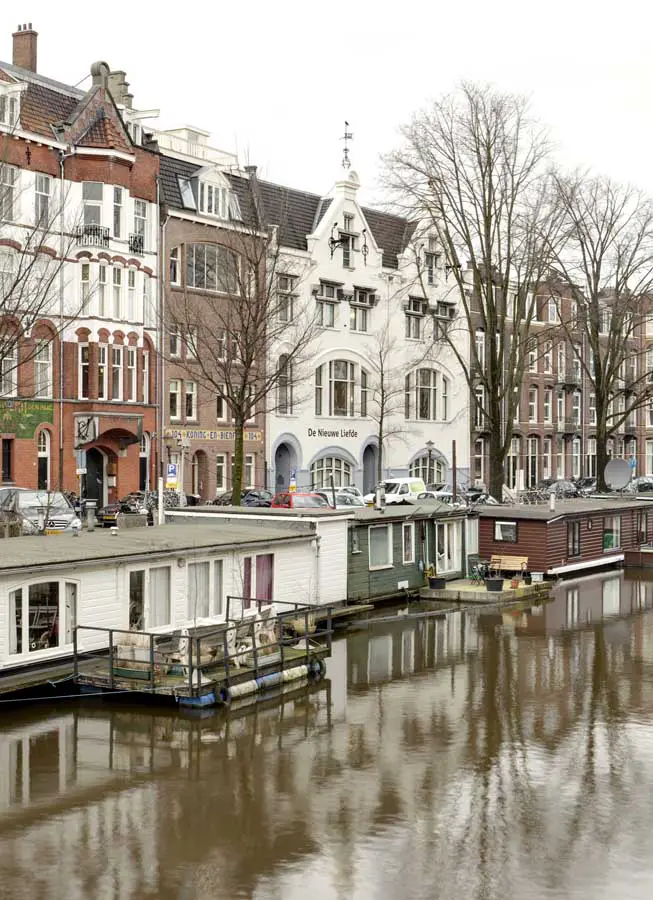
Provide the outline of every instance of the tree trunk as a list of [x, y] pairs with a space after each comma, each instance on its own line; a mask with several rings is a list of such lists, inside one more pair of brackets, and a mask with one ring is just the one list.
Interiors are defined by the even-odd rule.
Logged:
[[377, 463], [377, 484], [383, 481], [383, 452], [384, 430], [384, 417], [382, 413], [379, 418], [377, 437], [378, 444]]
[[603, 426], [599, 424], [600, 420], [598, 418], [596, 433], [596, 448], [597, 452], [596, 461], [597, 491], [601, 492], [605, 492], [607, 488], [604, 475], [605, 467], [608, 461], [607, 448], [607, 429]]
[[504, 438], [502, 431], [501, 400], [497, 397], [491, 397], [489, 404], [489, 481], [488, 488], [490, 495], [501, 503], [503, 498], [503, 488], [505, 480], [504, 463], [505, 463]]
[[232, 472], [232, 505], [240, 505], [241, 501], [244, 454], [244, 422], [237, 421], [235, 424], [235, 437], [234, 454]]

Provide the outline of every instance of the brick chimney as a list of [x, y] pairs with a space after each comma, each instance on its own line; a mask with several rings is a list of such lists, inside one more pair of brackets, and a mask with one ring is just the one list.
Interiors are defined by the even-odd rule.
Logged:
[[13, 33], [13, 65], [36, 73], [37, 69], [37, 43], [38, 33], [32, 29], [32, 23], [19, 25], [17, 31]]

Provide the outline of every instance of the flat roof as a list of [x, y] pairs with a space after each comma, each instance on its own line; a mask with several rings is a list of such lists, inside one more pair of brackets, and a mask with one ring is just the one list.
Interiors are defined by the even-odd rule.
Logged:
[[650, 505], [650, 501], [616, 497], [600, 496], [600, 497], [581, 499], [556, 500], [555, 511], [550, 510], [548, 503], [536, 504], [526, 504], [478, 505], [477, 510], [481, 517], [496, 519], [522, 519], [546, 521], [550, 521], [568, 516], [579, 516], [591, 514], [601, 515], [606, 513], [645, 508]]
[[381, 521], [391, 519], [400, 520], [404, 519], [429, 518], [468, 517], [470, 510], [465, 506], [456, 507], [440, 501], [421, 501], [417, 503], [395, 504], [386, 505], [385, 510], [378, 510], [372, 507], [359, 507], [352, 510], [354, 517], [357, 521], [377, 520]]
[[26, 567], [41, 567], [73, 563], [91, 563], [151, 555], [182, 554], [195, 550], [223, 550], [273, 541], [305, 540], [314, 536], [308, 523], [292, 532], [285, 527], [271, 521], [255, 528], [248, 524], [220, 523], [212, 523], [200, 528], [182, 524], [171, 524], [162, 526], [125, 528], [114, 535], [110, 529], [97, 528], [92, 532], [84, 531], [75, 537], [72, 533], [37, 536], [25, 536], [0, 540], [0, 572]]
[[190, 517], [197, 514], [217, 515], [221, 514], [251, 516], [260, 516], [273, 518], [277, 517], [294, 519], [298, 518], [333, 517], [340, 517], [347, 516], [361, 507], [356, 507], [337, 509], [322, 507], [289, 509], [285, 508], [255, 507], [224, 505], [207, 505], [203, 506], [170, 507], [164, 510], [166, 516], [180, 515]]

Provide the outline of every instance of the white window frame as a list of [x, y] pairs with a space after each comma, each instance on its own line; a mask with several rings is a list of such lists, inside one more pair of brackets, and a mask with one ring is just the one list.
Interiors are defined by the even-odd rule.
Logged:
[[[84, 181], [82, 184], [82, 199], [83, 221], [84, 226], [91, 226], [102, 227], [103, 214], [103, 202], [104, 196], [103, 192], [104, 184], [101, 182]], [[86, 194], [96, 193], [90, 189], [91, 185], [95, 187], [99, 187], [100, 198], [87, 196]]]
[[[111, 399], [123, 401], [123, 373], [124, 355], [122, 345], [114, 345], [112, 347], [111, 372]], [[113, 391], [117, 372], [118, 388], [117, 394]]]
[[[224, 580], [225, 570], [224, 559], [204, 558], [192, 559], [187, 563], [186, 571], [187, 605], [186, 612], [187, 622], [222, 616], [224, 612]], [[207, 616], [199, 615], [190, 608], [191, 602], [191, 588], [192, 568], [197, 565], [205, 565], [209, 567], [208, 608]]]
[[41, 340], [37, 342], [34, 353], [34, 379], [35, 397], [39, 399], [46, 399], [52, 397], [53, 380], [52, 357], [52, 340]]
[[107, 400], [108, 396], [108, 354], [107, 352], [108, 344], [104, 343], [97, 343], [97, 374], [98, 396], [98, 400]]
[[149, 368], [150, 354], [148, 350], [143, 350], [142, 369], [142, 390], [143, 396], [141, 401], [145, 404], [149, 404], [150, 387], [149, 374]]
[[[402, 559], [403, 565], [410, 565], [415, 563], [415, 532], [414, 523], [402, 523]], [[407, 546], [407, 536], [408, 538], [408, 549]], [[410, 551], [407, 553], [407, 549]]]
[[10, 340], [9, 345], [5, 347], [3, 356], [0, 360], [0, 397], [12, 397], [17, 395], [18, 369], [18, 348], [17, 341]]
[[14, 222], [17, 216], [17, 187], [19, 179], [19, 170], [15, 167], [2, 162], [0, 165], [0, 221]]
[[227, 467], [228, 463], [227, 454], [219, 451], [216, 455], [216, 495], [225, 492], [227, 489]]
[[112, 317], [116, 320], [122, 320], [123, 315], [122, 300], [122, 290], [123, 284], [122, 275], [123, 269], [119, 266], [113, 266], [112, 271]]
[[[170, 421], [181, 421], [181, 380], [176, 378], [169, 381], [168, 394], [168, 412]], [[173, 415], [172, 403], [171, 401], [173, 396], [175, 397], [175, 411]]]
[[35, 177], [35, 203], [34, 207], [35, 221], [35, 225], [45, 230], [49, 228], [51, 186], [52, 182], [50, 176], [36, 172]]
[[[370, 571], [376, 571], [393, 568], [393, 556], [392, 523], [370, 526], [368, 528], [368, 567]], [[387, 552], [386, 557], [388, 561], [381, 564], [372, 564], [371, 555], [371, 536], [373, 531], [383, 530], [384, 528], [386, 532], [387, 542]]]
[[[174, 583], [172, 566], [168, 564], [150, 566], [144, 565], [129, 567], [126, 572], [127, 586], [127, 605], [129, 611], [129, 581], [131, 572], [144, 571], [143, 590], [143, 631], [157, 633], [162, 630], [167, 630], [175, 624], [175, 604], [173, 603]], [[157, 625], [151, 625], [152, 609], [151, 598], [150, 577], [151, 571], [167, 568], [169, 574], [168, 583], [169, 591], [167, 601], [168, 622]]]
[[[498, 542], [515, 544], [518, 543], [518, 525], [516, 520], [495, 520], [494, 527], [494, 541]], [[514, 537], [508, 536], [514, 534]]]
[[[192, 381], [184, 381], [184, 416], [186, 420], [197, 421], [198, 411], [198, 396], [197, 383]], [[191, 409], [189, 414], [188, 410], [188, 399], [191, 398]]]
[[127, 301], [126, 320], [130, 322], [136, 322], [136, 270], [131, 267], [127, 269]]
[[[90, 389], [90, 351], [88, 343], [79, 343], [78, 348], [78, 399], [89, 399]], [[86, 369], [86, 373], [87, 391], [85, 395], [83, 392], [83, 387], [84, 379], [83, 377], [84, 369]], [[84, 361], [84, 351], [86, 351], [86, 361]]]
[[102, 263], [99, 265], [98, 278], [98, 316], [102, 317], [106, 317], [106, 305], [107, 283], [107, 265]]
[[112, 223], [113, 229], [113, 237], [119, 240], [122, 236], [122, 221], [123, 199], [123, 188], [118, 186], [114, 186], [113, 191], [113, 219]]
[[137, 402], [137, 347], [126, 347], [126, 354], [127, 375], [128, 391], [127, 402]]
[[[8, 633], [7, 652], [13, 662], [24, 659], [34, 660], [60, 654], [62, 650], [73, 647], [73, 631], [77, 624], [80, 609], [81, 581], [73, 578], [46, 578], [42, 576], [8, 587]], [[58, 582], [58, 611], [57, 615], [58, 631], [58, 640], [56, 646], [35, 650], [29, 650], [29, 628], [30, 624], [29, 605], [29, 589], [36, 584]], [[22, 634], [21, 639], [22, 649], [20, 653], [12, 651], [12, 636], [15, 641], [15, 605], [14, 609], [14, 622], [11, 621], [12, 598], [17, 591], [21, 591], [21, 618]], [[68, 585], [75, 588], [75, 607], [74, 612], [68, 607]]]

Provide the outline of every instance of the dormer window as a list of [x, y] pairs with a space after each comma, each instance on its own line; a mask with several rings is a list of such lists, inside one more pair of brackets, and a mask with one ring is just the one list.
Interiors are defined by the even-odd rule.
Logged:
[[15, 127], [19, 125], [19, 93], [14, 93], [10, 94], [0, 94], [0, 124], [5, 125], [11, 128]]
[[229, 189], [207, 182], [199, 181], [199, 212], [225, 220], [241, 221], [242, 217], [237, 196]]
[[178, 176], [179, 187], [183, 206], [188, 209], [196, 210], [196, 202], [192, 186], [190, 179]]
[[436, 285], [437, 266], [438, 254], [430, 249], [431, 248], [433, 239], [429, 239], [429, 251], [425, 252], [424, 257], [424, 261], [427, 279], [427, 285], [432, 286]]

